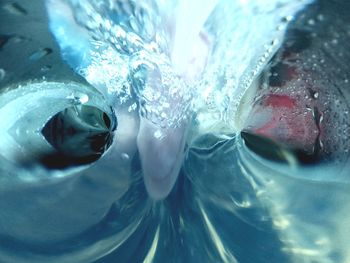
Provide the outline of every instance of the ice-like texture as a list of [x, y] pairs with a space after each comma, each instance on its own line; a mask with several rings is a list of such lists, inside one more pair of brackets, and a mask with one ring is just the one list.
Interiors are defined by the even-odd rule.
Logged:
[[244, 262], [248, 263], [285, 262], [349, 262], [349, 205], [350, 201], [349, 178], [349, 100], [349, 4], [339, 0], [299, 1], [278, 0], [274, 1], [201, 1], [49, 0], [44, 3], [6, 0], [0, 9], [0, 67], [3, 71], [0, 82], [0, 198], [0, 262], [97, 262]]

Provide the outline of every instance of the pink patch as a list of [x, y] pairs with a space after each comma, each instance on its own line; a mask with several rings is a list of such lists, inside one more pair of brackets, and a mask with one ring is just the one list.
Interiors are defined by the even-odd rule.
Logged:
[[272, 94], [268, 96], [264, 102], [263, 101], [264, 106], [279, 107], [285, 107], [291, 109], [295, 107], [296, 105], [296, 100], [290, 97], [291, 96], [283, 95]]

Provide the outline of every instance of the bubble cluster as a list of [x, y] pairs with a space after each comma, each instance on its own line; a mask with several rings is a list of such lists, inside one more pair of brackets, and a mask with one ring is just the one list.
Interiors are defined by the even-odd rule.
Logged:
[[[241, 100], [245, 92], [278, 48], [288, 23], [293, 20], [293, 15], [310, 1], [305, 0], [298, 4], [279, 6], [275, 3], [264, 5], [257, 3], [255, 7], [246, 8], [244, 3], [236, 3], [220, 2], [207, 19], [207, 23], [199, 33], [204, 44], [204, 53], [199, 52], [199, 56], [206, 56], [205, 49], [210, 53], [206, 59], [196, 61], [205, 65], [198, 65], [191, 61], [187, 63], [183, 58], [173, 57], [174, 48], [177, 42], [176, 35], [176, 20], [170, 13], [172, 4], [166, 4], [160, 1], [139, 2], [135, 1], [72, 1], [67, 1], [73, 13], [75, 22], [89, 34], [89, 54], [91, 61], [78, 70], [87, 80], [104, 94], [112, 104], [117, 103], [122, 104], [131, 99], [136, 99], [139, 107], [129, 107], [130, 111], [138, 109], [142, 116], [163, 127], [176, 126], [195, 112], [201, 121], [211, 123], [223, 122], [234, 130], [236, 129], [234, 120]], [[270, 16], [269, 11], [280, 8], [279, 16]], [[183, 54], [189, 54], [193, 47], [184, 45]], [[194, 81], [185, 74], [191, 75], [191, 70], [197, 70], [197, 66], [200, 73], [194, 72]], [[232, 13], [239, 14], [235, 19], [230, 19]], [[235, 30], [244, 23], [244, 30]], [[222, 24], [223, 19], [229, 23]], [[256, 49], [249, 48], [255, 45]], [[255, 43], [260, 43], [257, 47]]]
[[[93, 48], [91, 52], [92, 62], [87, 68], [83, 68], [79, 71], [87, 80], [103, 92], [112, 103], [123, 103], [133, 98], [137, 98], [141, 115], [161, 127], [175, 127], [188, 117], [191, 97], [191, 90], [180, 76], [173, 71], [167, 45], [168, 39], [157, 13], [158, 8], [152, 1], [147, 4], [143, 3], [116, 1], [112, 3], [95, 1], [80, 1], [72, 3], [77, 21], [87, 28], [95, 40], [92, 43]], [[128, 110], [135, 110], [139, 107], [133, 106]], [[117, 12], [118, 16], [112, 15]]]

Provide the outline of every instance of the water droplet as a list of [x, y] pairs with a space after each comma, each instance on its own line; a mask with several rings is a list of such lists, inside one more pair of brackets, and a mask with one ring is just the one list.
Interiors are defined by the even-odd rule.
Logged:
[[312, 26], [313, 25], [315, 25], [315, 20], [313, 19], [309, 19], [308, 22], [308, 24]]
[[137, 105], [138, 104], [134, 103], [133, 104], [129, 106], [128, 111], [129, 112], [135, 111], [137, 109]]
[[89, 100], [89, 99], [88, 95], [85, 94], [79, 98], [80, 103], [83, 104], [87, 103]]
[[43, 72], [47, 72], [51, 70], [52, 68], [52, 66], [50, 65], [46, 65], [44, 66], [40, 69], [42, 73]]
[[277, 27], [277, 31], [281, 31], [286, 27], [284, 25], [280, 25]]
[[22, 16], [27, 15], [27, 12], [23, 7], [16, 3], [11, 3], [13, 4], [7, 4], [3, 6], [3, 9], [9, 13], [13, 15]]
[[286, 23], [291, 21], [294, 17], [291, 15], [289, 15], [285, 17], [282, 19], [283, 20], [281, 21]]
[[338, 40], [336, 39], [334, 39], [330, 42], [334, 45], [338, 44]]
[[52, 53], [52, 49], [48, 48], [43, 48], [41, 49], [40, 49], [36, 51], [30, 55], [29, 59], [33, 61], [37, 61], [48, 55]]
[[0, 68], [0, 81], [2, 81], [5, 77], [6, 74], [5, 70]]
[[317, 17], [317, 18], [319, 21], [323, 21], [324, 19], [324, 15], [323, 14], [319, 14]]
[[157, 129], [154, 133], [154, 137], [157, 139], [161, 139], [163, 136], [163, 135], [162, 131], [158, 129], [158, 131]]
[[73, 93], [68, 96], [67, 95], [67, 99], [72, 100], [72, 103], [75, 105], [79, 105], [87, 103], [89, 100], [89, 99], [88, 95], [84, 94], [73, 94]]
[[131, 158], [130, 157], [127, 153], [123, 153], [122, 152], [121, 157], [123, 161], [127, 161]]

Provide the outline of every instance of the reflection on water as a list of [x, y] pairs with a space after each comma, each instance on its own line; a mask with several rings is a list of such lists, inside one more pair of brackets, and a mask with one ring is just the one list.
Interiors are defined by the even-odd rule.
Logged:
[[347, 12], [349, 4], [335, 1], [206, 1], [124, 1], [47, 0], [43, 1], [6, 1], [0, 4], [0, 151], [0, 262], [323, 262], [349, 262], [349, 163], [350, 136], [349, 105], [349, 53], [350, 23]]

